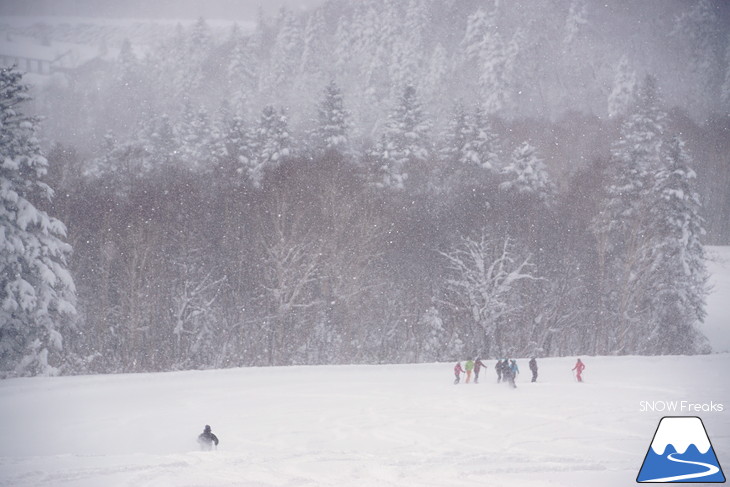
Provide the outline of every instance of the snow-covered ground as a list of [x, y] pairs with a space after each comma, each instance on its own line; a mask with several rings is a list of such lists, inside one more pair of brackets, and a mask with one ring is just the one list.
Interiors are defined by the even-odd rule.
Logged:
[[[730, 366], [730, 354], [689, 357], [582, 357], [587, 365], [584, 384], [576, 383], [571, 373], [574, 357], [542, 360], [538, 383], [528, 383], [526, 361], [516, 390], [497, 383], [491, 361], [479, 384], [452, 385], [451, 364], [261, 368], [155, 374], [22, 379], [0, 381], [0, 485], [9, 486], [414, 486], [609, 486], [632, 485], [660, 420], [668, 412], [642, 412], [650, 401], [681, 401], [709, 405], [724, 404], [723, 412], [676, 411], [702, 417], [721, 464], [730, 464], [730, 396], [726, 376]], [[221, 440], [218, 451], [198, 452], [194, 439], [208, 423]]]
[[[452, 385], [452, 364], [256, 368], [131, 375], [17, 379], [0, 381], [0, 486], [135, 486], [232, 486], [255, 487], [306, 486], [427, 486], [440, 487], [473, 485], [506, 486], [610, 486], [633, 485], [660, 418], [666, 415], [701, 416], [721, 465], [730, 465], [730, 389], [728, 383], [730, 353], [719, 353], [706, 356], [676, 357], [582, 357], [587, 366], [584, 383], [576, 383], [571, 370], [576, 357], [541, 359], [539, 382], [530, 384], [526, 360], [518, 361], [523, 371], [516, 390], [497, 383], [492, 360], [478, 384]], [[708, 329], [726, 338], [730, 308], [729, 274], [715, 274], [715, 292], [709, 303]], [[194, 439], [208, 423], [221, 440], [218, 451], [199, 452]], [[729, 260], [713, 263], [713, 270], [730, 269]], [[676, 411], [649, 410], [651, 406], [660, 409], [676, 404]]]

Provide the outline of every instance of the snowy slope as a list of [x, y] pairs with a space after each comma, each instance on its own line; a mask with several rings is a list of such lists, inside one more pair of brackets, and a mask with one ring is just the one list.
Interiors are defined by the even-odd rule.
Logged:
[[[0, 381], [0, 486], [63, 486], [67, 487], [162, 486], [421, 486], [446, 487], [473, 484], [495, 486], [632, 486], [662, 415], [701, 416], [721, 465], [730, 465], [730, 390], [727, 386], [730, 354], [720, 353], [707, 356], [681, 357], [582, 357], [587, 365], [584, 384], [575, 383], [571, 370], [576, 357], [542, 359], [538, 383], [528, 383], [527, 360], [519, 360], [523, 373], [515, 391], [497, 383], [492, 361], [479, 384], [452, 385], [452, 364], [258, 368], [131, 375], [17, 379]], [[704, 329], [716, 350], [727, 349], [730, 342], [730, 247], [711, 247], [714, 292], [708, 300], [708, 315]], [[222, 440], [217, 452], [199, 452], [194, 440], [207, 423]]]
[[[261, 368], [158, 374], [21, 379], [0, 381], [0, 416], [4, 420], [0, 439], [0, 486], [414, 486], [514, 485], [525, 486], [613, 486], [633, 484], [660, 418], [667, 413], [643, 411], [647, 402], [686, 401], [696, 404], [724, 404], [724, 412], [686, 412], [702, 417], [721, 463], [730, 463], [730, 397], [725, 374], [730, 368], [730, 354], [693, 357], [582, 357], [587, 365], [584, 384], [575, 383], [571, 370], [575, 357], [542, 359], [539, 382], [529, 384], [526, 360], [519, 361], [524, 372], [515, 391], [497, 383], [491, 361], [479, 384], [452, 385], [451, 364]], [[209, 423], [222, 440], [218, 451], [197, 452], [194, 437]]]

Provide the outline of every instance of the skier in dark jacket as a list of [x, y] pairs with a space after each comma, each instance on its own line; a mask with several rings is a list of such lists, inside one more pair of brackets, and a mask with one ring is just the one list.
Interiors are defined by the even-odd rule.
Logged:
[[495, 370], [497, 374], [498, 378], [498, 382], [499, 384], [502, 380], [503, 372], [503, 362], [500, 358], [497, 363], [495, 367]]
[[198, 436], [198, 442], [202, 450], [212, 450], [213, 443], [217, 448], [219, 441], [216, 435], [212, 433], [210, 425], [205, 425], [204, 432]]
[[536, 382], [538, 374], [538, 368], [537, 363], [535, 358], [533, 356], [529, 362], [529, 367], [532, 373], [532, 378], [531, 382]]
[[482, 362], [480, 358], [477, 358], [475, 362], [474, 363], [474, 384], [478, 383], [479, 376], [481, 368], [486, 368], [486, 365]]
[[514, 380], [514, 376], [508, 359], [504, 359], [502, 363], [502, 382], [510, 385], [515, 386]]

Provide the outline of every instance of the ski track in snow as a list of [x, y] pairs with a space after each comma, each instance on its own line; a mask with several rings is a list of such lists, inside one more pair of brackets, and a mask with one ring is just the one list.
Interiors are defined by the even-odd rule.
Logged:
[[701, 466], [709, 469], [703, 472], [654, 479], [643, 481], [645, 482], [662, 483], [669, 482], [673, 482], [681, 480], [687, 480], [696, 479], [712, 475], [720, 471], [720, 469], [713, 465], [702, 462], [690, 461], [674, 458], [675, 452], [666, 456], [669, 460], [674, 462]]
[[[15, 379], [0, 382], [0, 411], [4, 430], [0, 440], [0, 486], [109, 487], [225, 487], [460, 486], [471, 483], [495, 486], [632, 486], [662, 413], [639, 412], [640, 402], [681, 400], [730, 404], [730, 395], [722, 377], [730, 367], [730, 354], [689, 357], [585, 357], [587, 383], [577, 384], [569, 373], [575, 357], [540, 360], [540, 380], [532, 385], [524, 373], [514, 390], [496, 382], [492, 362], [479, 384], [452, 384], [451, 364], [259, 368], [132, 375]], [[730, 453], [730, 415], [726, 412], [701, 414], [720, 461]], [[196, 452], [195, 438], [208, 423], [221, 440], [218, 451]]]

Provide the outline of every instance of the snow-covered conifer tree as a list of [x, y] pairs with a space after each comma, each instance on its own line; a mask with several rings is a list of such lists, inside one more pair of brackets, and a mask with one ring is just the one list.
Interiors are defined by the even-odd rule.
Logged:
[[149, 143], [147, 149], [150, 156], [150, 164], [153, 169], [160, 170], [171, 167], [179, 156], [179, 149], [171, 121], [167, 115], [163, 114], [154, 121], [153, 130], [148, 139]]
[[496, 21], [496, 6], [490, 13], [480, 8], [474, 14], [470, 15], [467, 21], [467, 29], [462, 44], [467, 62], [476, 63], [478, 71], [478, 80], [484, 108], [488, 114], [496, 113], [506, 108], [510, 101], [512, 94], [510, 87], [514, 69], [514, 60], [518, 51], [515, 41], [506, 42], [497, 28]]
[[497, 136], [494, 132], [491, 123], [481, 107], [477, 107], [474, 111], [469, 121], [468, 141], [463, 154], [462, 162], [465, 164], [473, 164], [486, 170], [496, 172], [500, 169], [500, 160], [501, 145]]
[[272, 50], [271, 59], [271, 66], [272, 86], [279, 86], [290, 81], [299, 68], [301, 61], [302, 31], [298, 16], [284, 7], [281, 8], [277, 21], [278, 30]]
[[660, 109], [655, 78], [648, 76], [644, 81], [637, 95], [634, 111], [622, 125], [620, 139], [612, 146], [613, 172], [613, 183], [608, 189], [608, 200], [604, 211], [608, 212], [605, 222], [609, 231], [614, 226], [625, 229], [630, 225], [630, 221], [641, 212], [639, 206], [646, 203], [645, 193], [651, 188], [652, 175], [661, 165], [661, 149], [665, 132], [666, 114]]
[[463, 161], [463, 155], [469, 142], [470, 135], [470, 129], [466, 111], [463, 104], [459, 102], [454, 109], [452, 116], [449, 118], [444, 136], [444, 143], [440, 150], [440, 154], [442, 158], [453, 167], [457, 163]]
[[322, 10], [317, 8], [309, 15], [304, 29], [300, 71], [304, 73], [315, 74], [321, 73], [322, 69], [326, 65], [329, 54], [326, 44], [326, 26]]
[[621, 58], [617, 66], [613, 84], [612, 90], [608, 98], [608, 113], [609, 117], [620, 117], [629, 113], [633, 104], [637, 86], [636, 75], [629, 65], [628, 57], [624, 55]]
[[[442, 163], [441, 168], [443, 174], [439, 174], [440, 186], [444, 189], [454, 185], [458, 187], [465, 184], [469, 186], [486, 182], [492, 175], [497, 173], [498, 161], [498, 141], [496, 135], [492, 132], [490, 123], [483, 114], [483, 110], [478, 106], [472, 114], [467, 113], [463, 106], [458, 103], [448, 123], [440, 153]], [[448, 181], [454, 180], [453, 184]]]
[[408, 176], [408, 163], [423, 161], [428, 157], [430, 150], [428, 135], [430, 125], [424, 114], [415, 89], [412, 85], [407, 85], [404, 90], [395, 108], [389, 117], [386, 129], [372, 155], [378, 161], [380, 174], [382, 178], [378, 184], [383, 187], [397, 189], [402, 189]]
[[53, 190], [41, 180], [47, 171], [47, 161], [42, 155], [36, 135], [36, 120], [22, 113], [21, 104], [28, 100], [27, 87], [21, 81], [22, 75], [14, 69], [2, 68], [0, 72], [0, 375], [56, 374], [62, 361], [64, 327], [68, 326], [67, 318], [75, 313], [75, 286], [67, 267], [67, 260], [72, 247], [61, 239], [67, 234], [62, 222], [35, 206], [53, 197]]
[[429, 14], [425, 0], [410, 0], [407, 5], [403, 22], [401, 27], [393, 37], [392, 58], [389, 64], [390, 76], [390, 84], [392, 88], [398, 89], [408, 84], [414, 84], [416, 74], [421, 72], [423, 63], [424, 43], [425, 32], [428, 27], [428, 18]]
[[248, 158], [248, 176], [254, 186], [260, 187], [265, 170], [275, 167], [291, 154], [291, 142], [288, 127], [288, 120], [283, 112], [278, 112], [272, 105], [267, 105], [263, 110], [259, 122], [250, 138], [250, 146], [251, 154]]
[[214, 143], [211, 123], [206, 110], [202, 107], [195, 111], [190, 104], [186, 104], [182, 119], [176, 130], [176, 135], [180, 148], [181, 161], [189, 169], [195, 171], [202, 171], [209, 170], [213, 152], [212, 148]]
[[228, 120], [224, 128], [223, 141], [225, 146], [226, 158], [230, 166], [223, 167], [225, 176], [233, 176], [234, 180], [227, 181], [238, 185], [247, 180], [250, 160], [252, 156], [251, 138], [252, 134], [241, 117], [235, 116]]
[[139, 82], [138, 77], [140, 73], [138, 71], [139, 67], [139, 63], [135, 55], [130, 42], [128, 39], [124, 39], [119, 52], [117, 70], [118, 81], [123, 85], [135, 85]]
[[654, 187], [654, 175], [663, 167], [663, 146], [665, 134], [666, 115], [660, 107], [655, 79], [650, 76], [645, 79], [638, 93], [635, 109], [622, 125], [619, 139], [612, 148], [611, 183], [608, 187], [598, 216], [594, 219], [593, 230], [597, 239], [603, 302], [602, 316], [605, 321], [598, 333], [602, 353], [648, 352], [653, 345], [646, 342], [650, 320], [646, 307], [651, 301], [649, 293], [653, 264], [651, 256], [655, 242], [652, 231], [652, 215], [650, 209], [656, 202]]
[[210, 28], [202, 17], [197, 20], [188, 33], [180, 27], [175, 37], [163, 52], [158, 74], [162, 86], [167, 86], [169, 78], [173, 84], [173, 94], [175, 99], [187, 103], [191, 103], [196, 93], [200, 91], [204, 84], [206, 74], [204, 70], [204, 63], [212, 48]]
[[501, 190], [518, 194], [533, 196], [544, 203], [549, 204], [554, 196], [555, 190], [547, 172], [544, 162], [538, 156], [534, 147], [529, 142], [524, 142], [513, 151], [510, 162], [503, 168], [502, 173], [505, 179], [500, 185]]
[[321, 151], [326, 151], [333, 150], [344, 154], [348, 150], [349, 142], [349, 132], [351, 128], [350, 115], [348, 111], [344, 108], [343, 94], [333, 79], [324, 89], [324, 98], [317, 108], [317, 124], [312, 134], [313, 142], [316, 150]]
[[662, 168], [655, 173], [652, 191], [657, 202], [650, 208], [653, 227], [652, 235], [654, 242], [650, 249], [654, 277], [651, 281], [652, 320], [653, 328], [648, 338], [653, 353], [696, 353], [699, 348], [699, 336], [695, 325], [702, 321], [705, 315], [705, 299], [707, 292], [707, 273], [701, 237], [704, 233], [700, 211], [699, 197], [694, 188], [696, 175], [691, 166], [691, 160], [681, 140], [676, 137], [667, 143]]
[[437, 43], [431, 52], [426, 71], [426, 75], [421, 84], [426, 95], [425, 98], [433, 104], [439, 104], [439, 100], [443, 102], [441, 95], [446, 88], [445, 85], [447, 84], [451, 66], [448, 52], [441, 43]]
[[246, 38], [242, 36], [237, 36], [233, 38], [234, 45], [228, 67], [228, 79], [232, 100], [233, 111], [237, 114], [243, 116], [248, 114], [251, 108], [252, 100], [258, 88], [258, 62], [254, 48], [254, 37]]
[[334, 55], [334, 63], [340, 71], [343, 68], [352, 60], [354, 39], [353, 36], [353, 30], [351, 26], [350, 19], [346, 17], [339, 17], [337, 20], [337, 26], [334, 37], [335, 43], [333, 55]]

